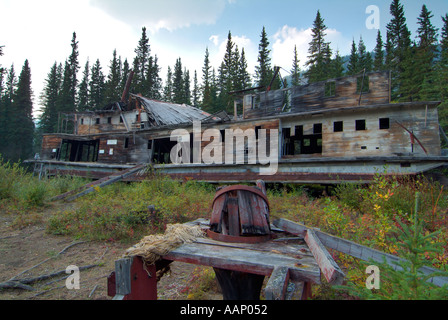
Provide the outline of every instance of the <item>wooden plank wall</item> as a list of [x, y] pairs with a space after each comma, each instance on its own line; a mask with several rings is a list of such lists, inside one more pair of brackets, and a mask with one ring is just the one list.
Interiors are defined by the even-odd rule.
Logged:
[[[412, 148], [410, 134], [403, 129], [398, 123], [411, 130], [424, 146], [430, 156], [441, 156], [440, 139], [438, 125], [438, 112], [436, 104], [413, 104], [391, 105], [386, 107], [361, 109], [353, 109], [348, 112], [335, 112], [327, 115], [323, 114], [314, 117], [308, 116], [299, 116], [282, 120], [282, 127], [291, 129], [302, 124], [305, 134], [310, 134], [314, 124], [322, 123], [322, 143], [323, 147], [322, 154], [311, 156], [334, 157], [392, 156], [397, 155], [425, 155], [424, 150], [415, 142], [413, 151]], [[390, 127], [386, 129], [379, 129], [379, 118], [388, 118]], [[356, 120], [365, 120], [367, 130], [356, 131]], [[343, 132], [334, 132], [334, 122], [343, 122]], [[309, 155], [296, 155], [294, 156], [286, 156], [283, 158], [303, 158]]]
[[[357, 89], [357, 82], [359, 77], [363, 77], [363, 74], [352, 76], [338, 78], [306, 85], [293, 87], [290, 89], [291, 113], [298, 113], [314, 111], [330, 108], [337, 108], [358, 106], [359, 100], [361, 106], [380, 104], [386, 104], [390, 102], [390, 75], [388, 71], [386, 72], [375, 72], [367, 73], [365, 78], [369, 80], [369, 91], [362, 94], [360, 99], [360, 93]], [[287, 90], [283, 89], [273, 91], [260, 93], [258, 96], [260, 105], [248, 103], [244, 99], [244, 119], [251, 119], [281, 114], [287, 98]], [[329, 97], [325, 97], [325, 89], [326, 83], [335, 82], [335, 94]]]
[[62, 139], [58, 136], [49, 134], [50, 135], [43, 135], [41, 152], [40, 153], [40, 158], [46, 160], [51, 160], [55, 159], [57, 153], [52, 152], [55, 149], [59, 149], [61, 144]]
[[98, 162], [107, 163], [126, 163], [127, 153], [127, 149], [124, 148], [125, 142], [125, 136], [115, 136], [111, 135], [109, 136], [100, 138], [99, 149]]
[[[293, 87], [291, 90], [291, 111], [294, 113], [303, 112], [307, 112], [324, 108], [337, 108], [358, 106], [361, 93], [357, 91], [357, 84], [358, 78], [364, 76], [361, 74], [359, 75], [339, 78], [310, 84], [303, 86]], [[365, 74], [369, 81], [369, 91], [362, 94], [360, 106], [382, 104], [387, 104], [390, 100], [389, 72], [374, 72]], [[325, 97], [325, 85], [330, 82], [335, 82], [335, 94], [330, 97]]]

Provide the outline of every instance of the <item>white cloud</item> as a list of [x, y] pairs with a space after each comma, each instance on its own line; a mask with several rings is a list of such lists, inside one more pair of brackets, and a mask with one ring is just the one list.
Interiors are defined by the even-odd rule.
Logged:
[[[245, 54], [248, 64], [248, 72], [252, 73], [255, 67], [254, 58], [256, 62], [257, 52], [257, 48], [254, 44], [251, 39], [244, 35], [239, 36], [237, 35], [232, 35], [232, 40], [234, 44], [239, 48], [240, 55], [244, 47]], [[209, 48], [210, 58], [211, 65], [217, 70], [222, 62], [225, 55], [228, 38], [227, 36], [220, 41], [219, 42], [220, 37], [216, 35], [212, 35], [209, 40], [213, 42], [215, 48]]]
[[145, 25], [150, 32], [154, 33], [162, 29], [173, 31], [177, 29], [194, 25], [209, 25], [215, 23], [223, 11], [227, 3], [231, 3], [234, 1], [224, 0], [197, 0], [193, 1], [177, 0], [130, 0], [126, 1], [118, 0], [90, 0], [91, 5], [97, 7], [123, 22], [140, 26]]
[[[299, 58], [301, 67], [303, 70], [308, 58], [308, 54], [309, 44], [312, 39], [312, 32], [311, 28], [305, 29], [299, 29], [285, 25], [273, 36], [274, 41], [272, 45], [272, 59], [273, 65], [279, 66], [289, 71], [292, 67], [292, 63], [294, 56], [294, 46], [297, 46], [298, 60]], [[334, 54], [340, 48], [350, 48], [351, 41], [342, 36], [341, 32], [335, 29], [326, 29], [326, 41], [329, 42]], [[340, 52], [341, 56], [347, 53], [345, 52]]]
[[273, 65], [279, 66], [289, 71], [291, 68], [293, 59], [294, 47], [296, 45], [301, 67], [303, 67], [307, 59], [309, 43], [312, 39], [311, 34], [311, 29], [299, 29], [285, 25], [273, 36], [274, 41], [272, 45], [272, 61]]
[[133, 49], [138, 41], [138, 34], [133, 38], [130, 27], [95, 8], [89, 8], [88, 0], [79, 0], [75, 2], [64, 2], [64, 4], [59, 0], [44, 0], [40, 1], [28, 0], [1, 0], [0, 5], [0, 11], [2, 15], [0, 22], [0, 30], [10, 30], [1, 34], [0, 45], [5, 45], [4, 54], [0, 59], [0, 64], [7, 69], [13, 64], [18, 76], [26, 58], [30, 64], [34, 97], [35, 116], [39, 115], [39, 97], [43, 89], [47, 75], [52, 65], [56, 62], [64, 64], [71, 52], [71, 41], [73, 32], [76, 32], [79, 45], [79, 61], [81, 65], [80, 76], [88, 57], [92, 64], [96, 59], [100, 59], [103, 71], [107, 73], [114, 48], [123, 57], [134, 57]]
[[218, 46], [219, 42], [219, 35], [213, 35], [211, 36], [210, 36], [209, 40], [216, 46]]

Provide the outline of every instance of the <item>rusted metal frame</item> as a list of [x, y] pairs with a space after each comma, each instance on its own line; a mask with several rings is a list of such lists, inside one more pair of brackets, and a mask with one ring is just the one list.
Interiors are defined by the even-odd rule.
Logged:
[[126, 102], [126, 97], [129, 92], [132, 81], [134, 75], [134, 71], [132, 70], [131, 70], [128, 76], [124, 91], [123, 92], [121, 99], [121, 102]]
[[113, 300], [157, 300], [157, 286], [156, 265], [146, 265], [141, 257], [134, 257], [117, 260], [115, 263], [115, 270], [108, 278], [108, 295], [114, 297]]
[[250, 243], [248, 244], [262, 243], [272, 239], [272, 235], [258, 236], [236, 236], [217, 233], [210, 230], [207, 230], [207, 234], [211, 239], [224, 242], [233, 243]]
[[395, 121], [398, 125], [410, 134], [411, 142], [413, 148], [414, 144], [414, 139], [418, 143], [425, 153], [426, 154], [428, 154], [428, 152], [421, 142], [420, 141], [415, 135], [414, 133], [402, 125], [400, 122], [396, 121]]
[[[368, 262], [372, 261], [382, 263], [385, 261], [392, 267], [397, 270], [400, 270], [399, 263], [405, 261], [405, 260], [397, 256], [392, 255], [355, 243], [351, 241], [330, 235], [314, 228], [310, 228], [298, 223], [285, 219], [279, 219], [273, 222], [274, 226], [285, 231], [286, 232], [297, 235], [305, 236], [308, 230], [313, 230], [317, 236], [326, 247]], [[448, 284], [448, 277], [434, 276], [427, 281], [441, 287], [444, 285]], [[426, 266], [419, 269], [423, 274], [427, 275], [439, 272], [439, 270]]]

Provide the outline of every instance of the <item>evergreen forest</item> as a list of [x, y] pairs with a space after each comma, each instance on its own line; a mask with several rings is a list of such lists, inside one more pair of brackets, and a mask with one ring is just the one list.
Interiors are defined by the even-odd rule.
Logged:
[[[130, 70], [134, 71], [130, 92], [152, 99], [194, 106], [210, 113], [225, 110], [233, 112], [233, 101], [230, 92], [256, 87], [263, 90], [269, 86], [274, 75], [269, 38], [263, 26], [260, 35], [259, 50], [255, 70], [249, 70], [245, 50], [235, 44], [229, 30], [224, 58], [217, 69], [211, 65], [208, 48], [205, 48], [202, 70], [189, 70], [180, 56], [164, 72], [159, 65], [157, 55], [152, 55], [150, 40], [144, 26], [132, 60], [121, 57], [116, 49], [112, 53], [108, 66], [102, 66], [99, 59], [90, 61], [79, 61], [79, 43], [75, 31], [71, 40], [71, 53], [64, 62], [55, 62], [48, 72], [42, 92], [33, 93], [31, 86], [32, 80], [31, 67], [27, 59], [19, 71], [16, 66], [5, 67], [0, 65], [0, 141], [0, 153], [4, 159], [12, 161], [26, 160], [38, 153], [42, 134], [58, 132], [59, 113], [68, 113], [104, 109], [108, 104], [120, 101]], [[391, 19], [386, 26], [387, 34], [378, 33], [375, 48], [367, 48], [362, 38], [353, 39], [350, 56], [343, 57], [331, 47], [331, 43], [327, 41], [325, 19], [318, 10], [312, 28], [312, 40], [309, 45], [305, 70], [301, 70], [296, 46], [291, 54], [291, 67], [285, 79], [275, 78], [271, 90], [371, 71], [391, 71], [392, 81], [392, 102], [427, 101], [442, 101], [439, 111], [440, 124], [448, 132], [448, 12], [441, 16], [433, 14], [424, 4], [417, 19], [418, 27], [417, 33], [412, 35], [407, 25], [404, 5], [398, 0], [392, 0], [390, 6]], [[35, 95], [42, 107], [37, 117], [33, 118], [33, 99]], [[433, 25], [435, 19], [442, 19], [444, 27], [440, 30]], [[0, 43], [0, 56], [8, 53], [6, 48]]]

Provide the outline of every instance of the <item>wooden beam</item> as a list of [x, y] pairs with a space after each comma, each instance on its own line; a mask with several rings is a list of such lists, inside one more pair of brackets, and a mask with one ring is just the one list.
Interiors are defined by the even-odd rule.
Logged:
[[313, 230], [307, 229], [305, 236], [305, 240], [310, 250], [313, 254], [321, 270], [327, 281], [331, 284], [341, 285], [345, 276], [345, 275], [329, 253], [325, 247], [319, 239]]
[[[383, 263], [384, 261], [397, 270], [402, 269], [397, 265], [400, 261], [404, 261], [402, 258], [373, 249], [353, 242], [345, 239], [339, 238], [323, 232], [317, 229], [307, 227], [301, 224], [285, 219], [279, 219], [273, 222], [274, 226], [287, 232], [292, 234], [304, 236], [305, 237], [307, 230], [313, 230], [322, 243], [328, 248], [344, 253], [367, 262], [374, 261], [374, 262]], [[429, 278], [428, 282], [432, 283], [440, 287], [448, 283], [448, 277], [436, 277]], [[420, 269], [425, 275], [441, 271], [436, 269], [425, 266]]]
[[104, 187], [106, 186], [122, 180], [127, 177], [134, 174], [146, 166], [147, 165], [138, 165], [138, 166], [122, 171], [119, 175], [115, 174], [114, 174], [103, 179], [101, 183], [97, 184], [94, 188], [92, 185], [91, 187], [92, 183], [87, 184], [86, 186], [90, 186], [89, 188], [67, 199], [68, 202], [75, 200], [80, 197], [84, 196], [94, 191], [96, 186], [97, 187]]
[[289, 268], [281, 266], [277, 266], [279, 267], [275, 267], [271, 275], [265, 288], [265, 296], [266, 300], [285, 300], [286, 290], [288, 285], [289, 279]]

